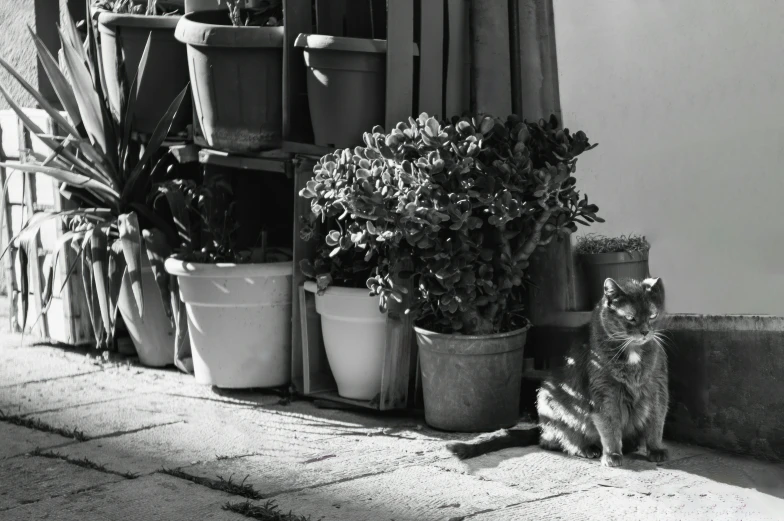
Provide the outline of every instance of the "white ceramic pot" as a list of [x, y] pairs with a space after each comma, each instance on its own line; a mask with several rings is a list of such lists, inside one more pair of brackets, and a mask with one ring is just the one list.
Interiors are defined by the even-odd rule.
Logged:
[[290, 382], [291, 354], [292, 262], [248, 264], [206, 264], [185, 262], [169, 258], [165, 264], [166, 271], [178, 277], [180, 297], [186, 306], [196, 382], [224, 388], [276, 387]]
[[360, 400], [372, 400], [380, 391], [385, 350], [386, 314], [378, 310], [378, 297], [369, 297], [367, 289], [346, 288], [330, 286], [323, 295], [316, 295], [316, 310], [321, 315], [322, 335], [329, 364], [337, 385], [339, 396]]
[[118, 301], [118, 309], [122, 317], [135, 348], [140, 361], [143, 365], [155, 367], [163, 367], [174, 363], [174, 347], [175, 330], [166, 314], [161, 294], [148, 260], [143, 258], [141, 281], [142, 281], [143, 316], [140, 316], [127, 270], [123, 276]]

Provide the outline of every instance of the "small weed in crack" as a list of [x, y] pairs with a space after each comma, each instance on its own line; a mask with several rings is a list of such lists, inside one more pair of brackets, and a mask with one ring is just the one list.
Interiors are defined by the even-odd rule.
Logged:
[[290, 513], [285, 513], [281, 512], [273, 500], [268, 500], [264, 505], [255, 505], [250, 502], [238, 503], [228, 503], [223, 506], [223, 509], [229, 511], [237, 513], [249, 518], [264, 521], [309, 521], [310, 517], [306, 517]]
[[189, 474], [177, 469], [163, 469], [159, 472], [178, 478], [187, 480], [205, 487], [256, 500], [264, 497], [249, 484], [245, 484], [246, 477], [239, 483], [233, 481], [233, 475], [227, 480], [220, 476], [216, 480]]
[[89, 439], [83, 432], [77, 429], [68, 429], [52, 426], [37, 419], [24, 417], [16, 415], [6, 414], [0, 409], [0, 421], [40, 431], [52, 433], [74, 439], [80, 442], [88, 441]]
[[73, 458], [56, 452], [49, 452], [43, 451], [39, 448], [37, 448], [29, 454], [32, 456], [54, 459], [59, 459], [74, 465], [110, 474], [118, 475], [127, 479], [134, 479], [138, 477], [138, 474], [134, 473], [113, 471], [100, 464], [93, 462], [86, 458], [80, 459]]

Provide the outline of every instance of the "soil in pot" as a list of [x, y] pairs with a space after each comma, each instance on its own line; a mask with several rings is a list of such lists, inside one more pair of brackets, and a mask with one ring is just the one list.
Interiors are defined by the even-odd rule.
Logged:
[[370, 297], [367, 289], [335, 287], [331, 286], [322, 295], [316, 294], [316, 309], [321, 317], [322, 334], [329, 365], [338, 388], [338, 393], [341, 397], [359, 400], [371, 400], [380, 393], [386, 343], [386, 314], [378, 310], [378, 297]]
[[608, 278], [618, 279], [629, 278], [643, 280], [650, 276], [647, 251], [633, 251], [629, 252], [602, 253], [598, 254], [580, 254], [578, 258], [582, 266], [592, 307], [600, 301], [604, 295], [604, 281]]
[[292, 262], [256, 264], [200, 264], [168, 259], [165, 265], [167, 272], [177, 276], [181, 298], [186, 305], [195, 379], [199, 383], [225, 388], [277, 387], [290, 382], [291, 354], [291, 287]]
[[283, 27], [232, 27], [226, 11], [204, 11], [185, 14], [176, 28], [176, 38], [187, 45], [188, 63], [195, 108], [205, 139], [210, 147], [234, 153], [252, 153], [280, 146], [282, 133], [282, 89]]
[[143, 304], [142, 317], [140, 315], [132, 289], [131, 281], [127, 272], [123, 275], [118, 301], [118, 309], [121, 314], [140, 361], [145, 366], [160, 367], [174, 364], [174, 346], [175, 330], [166, 314], [161, 294], [148, 260], [143, 258], [141, 279]]
[[506, 333], [478, 336], [441, 334], [415, 327], [419, 352], [426, 422], [432, 427], [446, 431], [469, 432], [483, 432], [512, 427], [518, 422], [523, 363], [523, 355], [527, 329], [522, 329]]
[[[300, 34], [295, 41], [295, 46], [303, 49], [304, 58], [307, 69], [307, 90], [315, 144], [337, 148], [361, 145], [364, 132], [368, 132], [376, 125], [384, 125], [386, 85], [386, 40], [339, 37], [324, 35]], [[414, 46], [413, 52], [416, 56], [419, 50]]]
[[[128, 86], [136, 75], [147, 41], [150, 36], [150, 48], [143, 78], [137, 89], [137, 101], [135, 107], [135, 130], [142, 133], [151, 134], [171, 103], [188, 84], [189, 78], [186, 47], [175, 39], [174, 32], [180, 16], [153, 16], [107, 13], [101, 13], [98, 18], [101, 41], [102, 66], [111, 110], [116, 116], [121, 109], [118, 60], [124, 56], [124, 73]], [[171, 128], [171, 134], [181, 133], [192, 120], [190, 96], [183, 101]]]

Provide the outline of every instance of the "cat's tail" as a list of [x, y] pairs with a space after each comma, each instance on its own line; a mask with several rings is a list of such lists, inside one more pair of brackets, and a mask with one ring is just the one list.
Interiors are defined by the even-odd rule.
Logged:
[[540, 427], [525, 429], [503, 430], [498, 433], [494, 433], [491, 437], [474, 442], [467, 443], [459, 442], [454, 442], [447, 444], [446, 448], [458, 458], [462, 460], [471, 458], [492, 452], [508, 448], [530, 446], [538, 443], [540, 436]]

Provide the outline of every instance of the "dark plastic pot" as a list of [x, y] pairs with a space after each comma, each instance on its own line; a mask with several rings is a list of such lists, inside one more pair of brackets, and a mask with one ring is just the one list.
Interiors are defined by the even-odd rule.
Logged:
[[[386, 88], [386, 40], [381, 40], [301, 34], [295, 40], [295, 47], [303, 48], [304, 58], [307, 69], [307, 90], [315, 144], [337, 148], [344, 148], [362, 144], [363, 134], [372, 130], [375, 125], [384, 125]], [[414, 45], [412, 53], [418, 56], [418, 48]]]
[[188, 59], [192, 90], [197, 114], [205, 139], [210, 147], [229, 152], [252, 153], [280, 146], [282, 133], [282, 95], [283, 27], [232, 27], [226, 10], [194, 12], [184, 15], [179, 22], [175, 34], [176, 38], [187, 45]]
[[415, 327], [418, 342], [426, 421], [428, 425], [441, 430], [465, 432], [484, 432], [513, 426], [518, 422], [524, 349], [527, 332], [527, 328], [506, 333], [476, 336], [439, 334]]
[[[124, 67], [127, 84], [131, 83], [136, 75], [148, 38], [151, 34], [151, 45], [142, 83], [138, 86], [134, 129], [142, 133], [151, 134], [171, 103], [187, 85], [189, 80], [186, 47], [175, 39], [174, 32], [180, 16], [153, 16], [101, 13], [97, 19], [101, 38], [102, 67], [111, 110], [117, 115], [121, 109], [118, 70], [118, 39], [125, 59]], [[183, 132], [191, 121], [190, 98], [186, 96], [172, 126], [171, 133]]]
[[592, 307], [598, 303], [604, 295], [604, 281], [608, 278], [618, 279], [631, 278], [642, 280], [650, 276], [648, 262], [648, 252], [633, 251], [629, 252], [606, 253], [600, 254], [582, 254], [578, 256], [582, 266]]

